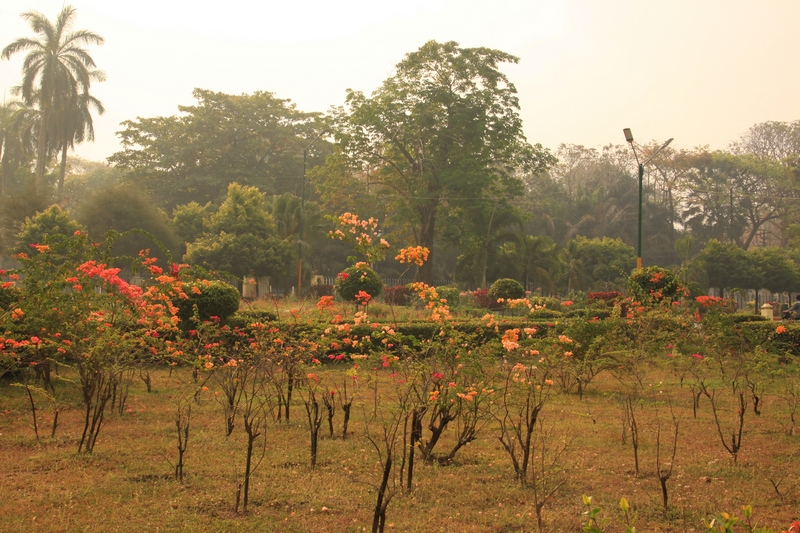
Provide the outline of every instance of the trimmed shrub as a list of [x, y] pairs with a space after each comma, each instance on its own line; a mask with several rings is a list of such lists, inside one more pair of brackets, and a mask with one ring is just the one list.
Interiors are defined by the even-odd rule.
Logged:
[[356, 302], [356, 296], [359, 292], [364, 291], [374, 299], [381, 295], [383, 291], [383, 282], [377, 273], [365, 264], [360, 263], [355, 266], [350, 267], [346, 269], [338, 275], [334, 287], [337, 294], [345, 301], [352, 302]]
[[454, 308], [459, 306], [460, 302], [460, 296], [461, 292], [457, 287], [450, 285], [445, 286], [436, 287], [437, 293], [441, 299], [445, 299], [447, 304], [450, 308]]
[[229, 326], [238, 328], [244, 330], [249, 330], [251, 324], [257, 322], [265, 324], [267, 323], [276, 321], [278, 318], [274, 312], [261, 310], [243, 310], [237, 312], [229, 318], [228, 322]]
[[655, 266], [643, 268], [633, 273], [629, 278], [629, 284], [630, 290], [637, 300], [644, 302], [649, 301], [659, 302], [663, 300], [674, 301], [683, 290], [678, 278], [672, 271]]
[[564, 313], [564, 318], [579, 318], [589, 320], [596, 318], [599, 320], [603, 320], [608, 318], [611, 316], [612, 308], [606, 308], [590, 307], [592, 308], [572, 309]]
[[488, 292], [489, 297], [496, 301], [498, 299], [518, 299], [525, 296], [525, 291], [522, 285], [518, 281], [508, 278], [502, 278], [495, 281], [490, 288]]
[[178, 315], [185, 326], [193, 315], [193, 307], [197, 306], [199, 318], [206, 321], [212, 317], [218, 317], [222, 322], [238, 311], [240, 300], [240, 294], [238, 289], [222, 281], [214, 280], [209, 281], [185, 283], [183, 289], [189, 299], [173, 302], [179, 309]]
[[534, 320], [539, 319], [556, 319], [560, 318], [564, 316], [563, 312], [552, 309], [546, 308], [541, 309], [529, 313], [529, 317]]
[[535, 307], [544, 307], [550, 310], [561, 310], [561, 301], [557, 298], [538, 296], [533, 297], [529, 298], [530, 303]]

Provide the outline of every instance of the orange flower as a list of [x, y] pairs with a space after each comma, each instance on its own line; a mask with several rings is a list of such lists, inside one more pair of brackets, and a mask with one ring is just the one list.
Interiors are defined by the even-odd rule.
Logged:
[[334, 297], [329, 295], [325, 296], [321, 296], [317, 304], [318, 311], [321, 311], [325, 309], [332, 309], [334, 306]]
[[426, 260], [427, 260], [430, 252], [429, 249], [421, 246], [414, 247], [409, 247], [399, 250], [399, 254], [394, 258], [401, 263], [413, 263], [421, 267]]
[[785, 326], [781, 325], [780, 325], [776, 328], [775, 332], [778, 334], [786, 333], [787, 329]]

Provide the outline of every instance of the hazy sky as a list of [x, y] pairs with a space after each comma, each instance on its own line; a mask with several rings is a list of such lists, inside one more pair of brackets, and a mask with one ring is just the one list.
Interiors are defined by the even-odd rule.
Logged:
[[[673, 146], [724, 148], [753, 124], [769, 120], [788, 121], [800, 119], [799, 0], [493, 0], [404, 0], [397, 2], [374, 0], [243, 1], [173, 0], [75, 0], [78, 29], [90, 29], [106, 38], [105, 46], [91, 48], [91, 54], [109, 79], [91, 88], [108, 112], [95, 120], [97, 140], [76, 149], [84, 158], [101, 160], [120, 148], [115, 133], [124, 119], [176, 114], [178, 105], [193, 104], [191, 93], [194, 87], [237, 94], [263, 90], [294, 101], [302, 111], [323, 111], [343, 103], [347, 87], [370, 93], [392, 74], [394, 64], [429, 40], [455, 40], [463, 46], [487, 46], [518, 55], [520, 62], [503, 68], [518, 90], [527, 140], [554, 149], [562, 142], [595, 147], [624, 141], [622, 129], [630, 126], [638, 141], [675, 139]], [[53, 20], [64, 4], [61, 0], [3, 0], [0, 4], [0, 47], [32, 32], [19, 13], [35, 9]], [[9, 99], [10, 88], [20, 82], [22, 54], [0, 63], [0, 87]]]

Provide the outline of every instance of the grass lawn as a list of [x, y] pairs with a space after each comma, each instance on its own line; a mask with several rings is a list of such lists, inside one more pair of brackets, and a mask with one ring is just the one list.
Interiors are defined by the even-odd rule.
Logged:
[[[373, 409], [374, 382], [362, 382], [360, 395], [353, 405], [349, 439], [331, 438], [323, 421], [317, 468], [309, 468], [309, 439], [303, 403], [295, 395], [290, 422], [269, 424], [264, 459], [253, 474], [248, 512], [235, 513], [236, 492], [244, 469], [246, 442], [240, 419], [230, 437], [226, 437], [224, 415], [212, 385], [193, 402], [184, 483], [176, 482], [170, 462], [177, 460], [175, 415], [177, 400], [191, 396], [197, 387], [186, 368], [171, 372], [160, 368], [153, 373], [153, 391], [148, 394], [141, 380], [133, 380], [123, 411], [109, 415], [92, 455], [75, 454], [84, 423], [76, 388], [62, 379], [53, 381], [62, 406], [55, 438], [49, 437], [53, 408], [37, 393], [40, 442], [35, 439], [26, 389], [0, 383], [0, 492], [0, 531], [60, 532], [73, 531], [176, 531], [345, 532], [370, 531], [381, 467], [377, 451], [364, 436], [366, 421]], [[544, 506], [545, 531], [580, 531], [585, 519], [582, 494], [590, 495], [612, 520], [606, 531], [623, 531], [619, 517], [619, 499], [625, 496], [638, 515], [637, 531], [704, 531], [703, 521], [725, 510], [741, 516], [742, 505], [753, 505], [755, 522], [781, 530], [800, 515], [797, 456], [800, 437], [786, 435], [783, 424], [789, 423], [788, 404], [779, 397], [780, 384], [773, 384], [774, 394], [765, 396], [759, 417], [748, 407], [741, 450], [736, 467], [722, 445], [708, 399], [702, 397], [696, 419], [692, 414], [692, 393], [661, 370], [648, 383], [635, 415], [640, 437], [640, 475], [635, 476], [631, 435], [624, 435], [623, 410], [616, 381], [605, 373], [592, 383], [582, 401], [575, 395], [551, 394], [541, 414], [538, 426], [550, 435], [545, 441], [552, 451], [568, 444], [550, 479], [555, 483], [564, 482]], [[498, 439], [498, 424], [491, 421], [449, 466], [417, 464], [412, 493], [398, 489], [387, 510], [387, 532], [528, 532], [537, 530], [532, 491], [516, 483], [511, 462]], [[674, 432], [667, 397], [680, 424], [673, 474], [668, 481], [669, 508], [664, 511], [656, 468], [656, 435], [660, 419], [662, 461], [669, 463]], [[729, 394], [720, 398], [719, 410], [724, 433], [728, 439], [737, 408]], [[340, 433], [342, 411], [337, 409], [333, 424]], [[385, 387], [384, 370], [371, 374]], [[453, 438], [449, 429], [443, 439]]]

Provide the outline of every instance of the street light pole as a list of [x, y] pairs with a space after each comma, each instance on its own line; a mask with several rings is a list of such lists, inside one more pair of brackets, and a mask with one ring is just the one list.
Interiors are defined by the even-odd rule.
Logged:
[[302, 283], [302, 267], [303, 263], [302, 254], [302, 243], [304, 235], [304, 212], [305, 190], [307, 159], [307, 155], [309, 150], [318, 139], [328, 132], [328, 130], [323, 130], [303, 149], [303, 169], [301, 187], [301, 204], [299, 226], [298, 251], [298, 272], [297, 293], [297, 297], [300, 298]]
[[642, 266], [642, 237], [643, 197], [643, 184], [644, 166], [652, 160], [658, 153], [669, 145], [673, 141], [673, 137], [669, 139], [662, 145], [644, 162], [640, 162], [636, 150], [632, 133], [630, 128], [624, 128], [623, 131], [626, 141], [631, 145], [638, 167], [638, 226], [637, 249], [637, 270], [641, 270]]
[[644, 166], [642, 163], [638, 163], [638, 226], [637, 249], [637, 270], [641, 270], [642, 266], [642, 230], [643, 208], [643, 182]]

